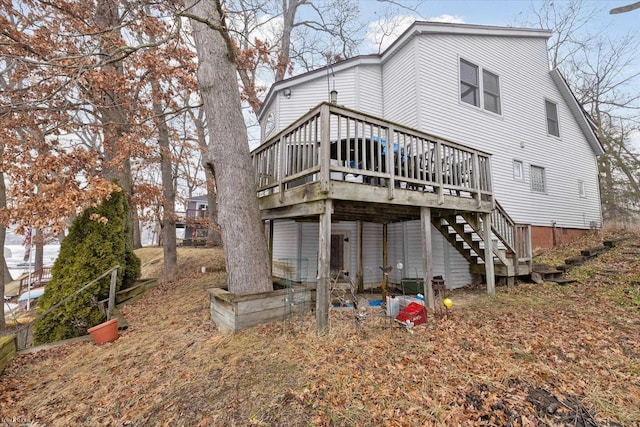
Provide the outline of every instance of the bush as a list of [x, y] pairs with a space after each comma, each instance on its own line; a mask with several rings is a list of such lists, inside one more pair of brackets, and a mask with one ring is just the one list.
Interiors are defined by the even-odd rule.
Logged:
[[[133, 251], [130, 238], [129, 209], [124, 192], [120, 190], [114, 192], [97, 207], [88, 208], [73, 223], [66, 238], [62, 242], [59, 255], [52, 269], [52, 279], [46, 286], [44, 294], [38, 301], [38, 314], [45, 313], [52, 307], [113, 267], [119, 265], [116, 290], [130, 287], [140, 275], [140, 261]], [[104, 321], [106, 316], [97, 303], [108, 298], [110, 286], [110, 274], [53, 310], [34, 324], [34, 343], [38, 344], [86, 335], [87, 329]]]

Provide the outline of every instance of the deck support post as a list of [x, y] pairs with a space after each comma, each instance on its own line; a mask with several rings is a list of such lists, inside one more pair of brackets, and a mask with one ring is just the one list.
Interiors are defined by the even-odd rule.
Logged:
[[319, 236], [318, 259], [318, 278], [316, 288], [316, 314], [317, 334], [325, 334], [328, 330], [329, 301], [330, 277], [331, 227], [332, 200], [328, 198], [325, 202], [325, 207], [324, 212], [319, 215]]
[[363, 221], [358, 219], [357, 224], [357, 238], [358, 252], [357, 259], [358, 257], [357, 266], [357, 292], [364, 292], [363, 264], [363, 249]]
[[388, 261], [388, 224], [383, 222], [382, 227], [382, 242], [383, 246], [382, 251], [382, 266], [384, 270], [382, 270], [382, 278], [381, 287], [382, 303], [383, 307], [386, 307], [386, 303], [388, 282], [388, 273], [385, 271], [387, 267]]
[[424, 276], [423, 291], [427, 301], [428, 308], [433, 312], [435, 309], [435, 298], [431, 280], [433, 276], [433, 263], [431, 221], [431, 209], [428, 207], [421, 207], [420, 213], [421, 235], [422, 239], [423, 261], [423, 274]]
[[330, 182], [331, 152], [330, 129], [330, 109], [328, 104], [323, 104], [320, 108], [321, 134], [320, 135], [320, 171], [319, 175], [320, 179], [320, 191], [326, 194], [329, 190]]
[[269, 267], [270, 267], [271, 274], [273, 275], [273, 256], [274, 234], [274, 221], [275, 220], [271, 219], [267, 221], [269, 225], [268, 232], [268, 246], [270, 261]]
[[483, 231], [484, 249], [485, 273], [488, 295], [495, 296], [495, 274], [493, 258], [493, 246], [491, 228], [491, 213], [483, 213]]

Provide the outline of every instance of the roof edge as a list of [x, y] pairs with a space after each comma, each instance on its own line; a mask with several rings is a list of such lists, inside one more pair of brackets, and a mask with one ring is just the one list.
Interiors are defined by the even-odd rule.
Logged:
[[551, 77], [558, 88], [561, 95], [567, 104], [577, 123], [596, 155], [603, 155], [605, 151], [595, 131], [595, 126], [592, 120], [580, 104], [570, 88], [567, 82], [557, 68], [553, 68], [550, 72]]

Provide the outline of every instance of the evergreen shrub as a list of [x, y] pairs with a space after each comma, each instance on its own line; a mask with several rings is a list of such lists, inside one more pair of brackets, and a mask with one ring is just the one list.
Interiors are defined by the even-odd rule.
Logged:
[[[105, 198], [99, 206], [87, 208], [71, 225], [68, 236], [62, 241], [59, 255], [52, 269], [52, 280], [46, 285], [44, 295], [38, 299], [38, 314], [44, 313], [59, 302], [115, 266], [119, 265], [117, 279], [116, 290], [131, 287], [140, 274], [140, 261], [133, 251], [130, 236], [129, 211], [127, 200], [123, 191], [119, 190]], [[108, 298], [110, 286], [110, 274], [109, 274], [34, 323], [34, 343], [38, 344], [76, 337], [87, 334], [87, 329], [104, 321], [107, 317], [97, 302]]]

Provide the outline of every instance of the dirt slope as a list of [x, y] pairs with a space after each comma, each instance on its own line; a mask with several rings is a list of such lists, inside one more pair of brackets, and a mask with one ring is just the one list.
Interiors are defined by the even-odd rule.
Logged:
[[[495, 425], [532, 426], [555, 425], [599, 426], [608, 425], [640, 425], [640, 252], [633, 238], [577, 271], [584, 282], [566, 286], [522, 284], [513, 289], [499, 288], [496, 298], [485, 297], [481, 289], [453, 293], [454, 304], [447, 319], [431, 319], [411, 335], [374, 312], [357, 332], [350, 313], [331, 312], [331, 333], [316, 337], [314, 317], [264, 326], [230, 336], [219, 334], [209, 321], [207, 288], [224, 283], [224, 272], [196, 273], [203, 264], [211, 271], [223, 269], [222, 254], [217, 250], [199, 249], [179, 254], [185, 273], [180, 280], [158, 287], [123, 312], [131, 327], [116, 341], [99, 347], [87, 341], [15, 358], [0, 378], [0, 419], [11, 425], [85, 425], [286, 426], [331, 425], [342, 426]], [[614, 264], [619, 275], [595, 275]], [[162, 263], [146, 264], [147, 275]], [[145, 257], [148, 262], [162, 255], [157, 253]]]

